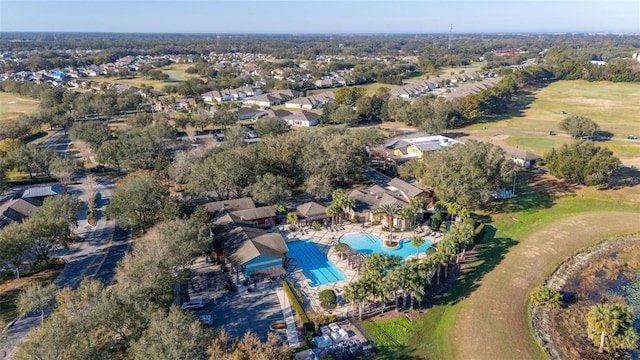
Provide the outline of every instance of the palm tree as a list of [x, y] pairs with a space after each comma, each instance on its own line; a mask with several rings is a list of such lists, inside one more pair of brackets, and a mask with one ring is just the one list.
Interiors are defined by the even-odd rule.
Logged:
[[396, 216], [397, 216], [401, 209], [401, 207], [396, 203], [385, 203], [387, 204], [383, 204], [379, 207], [378, 212], [383, 213], [387, 216], [389, 230], [390, 234], [389, 239], [393, 239], [392, 232], [393, 234], [393, 221]]
[[274, 206], [279, 222], [282, 216], [286, 211], [286, 210], [285, 206], [281, 203], [279, 203]]
[[414, 217], [420, 212], [426, 209], [427, 208], [427, 204], [425, 199], [421, 197], [415, 197], [410, 200], [409, 204], [409, 208], [412, 212], [412, 216], [414, 216]]
[[395, 305], [396, 311], [398, 311], [399, 305], [398, 296], [399, 298], [398, 290], [403, 290], [403, 296], [404, 306], [406, 309], [406, 298], [408, 285], [408, 281], [410, 276], [411, 264], [409, 261], [405, 261], [398, 266], [393, 269], [390, 274], [391, 279], [394, 285], [394, 291]]
[[424, 245], [425, 241], [423, 237], [419, 235], [416, 235], [411, 238], [411, 245], [415, 247], [416, 247], [416, 256], [419, 252], [419, 248]]
[[408, 284], [409, 290], [412, 295], [411, 300], [411, 307], [413, 310], [415, 300], [422, 301], [425, 293], [425, 287], [430, 283], [429, 276], [429, 272], [425, 270], [425, 262], [419, 262], [416, 260], [410, 261], [410, 265]]
[[354, 305], [357, 301], [359, 309], [359, 319], [362, 320], [362, 315], [364, 304], [369, 295], [369, 285], [366, 280], [367, 279], [362, 278], [348, 284], [344, 289], [343, 296], [346, 300], [352, 302], [352, 310], [355, 306]]
[[594, 341], [594, 345], [599, 346], [599, 352], [602, 353], [605, 349], [608, 351], [615, 349], [628, 348], [635, 348], [638, 341], [638, 335], [633, 326], [633, 313], [630, 307], [624, 304], [603, 304], [594, 305], [587, 315], [588, 327], [588, 336]]
[[402, 228], [406, 228], [406, 220], [407, 220], [411, 218], [415, 215], [415, 211], [409, 207], [405, 207], [407, 208], [402, 208], [398, 211], [397, 218], [400, 219], [404, 220]]
[[337, 205], [332, 203], [325, 209], [326, 214], [331, 216], [331, 221], [333, 226], [334, 222], [334, 218], [338, 215], [338, 217], [341, 211], [340, 207]]
[[562, 295], [558, 292], [551, 288], [547, 286], [538, 286], [530, 293], [530, 298], [533, 303], [538, 306], [545, 306], [551, 308], [556, 308], [562, 306]]
[[287, 215], [286, 221], [293, 227], [296, 225], [299, 220], [297, 214], [296, 214], [293, 212], [289, 212]]

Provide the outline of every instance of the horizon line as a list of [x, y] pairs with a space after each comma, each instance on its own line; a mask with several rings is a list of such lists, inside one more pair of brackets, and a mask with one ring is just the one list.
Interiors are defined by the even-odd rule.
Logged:
[[[345, 36], [360, 35], [375, 35], [379, 36], [392, 35], [409, 35], [413, 36], [426, 35], [449, 35], [449, 32], [409, 32], [405, 31], [391, 32], [295, 32], [226, 32], [154, 32], [132, 31], [23, 31], [17, 30], [15, 31], [0, 31], [0, 35], [7, 34], [102, 34], [157, 35], [218, 35], [222, 36], [255, 35], [277, 35], [300, 36], [323, 35], [341, 35]], [[456, 35], [544, 35], [584, 34], [587, 35], [640, 35], [640, 32], [634, 31], [534, 31], [512, 31], [464, 32], [452, 33]]]

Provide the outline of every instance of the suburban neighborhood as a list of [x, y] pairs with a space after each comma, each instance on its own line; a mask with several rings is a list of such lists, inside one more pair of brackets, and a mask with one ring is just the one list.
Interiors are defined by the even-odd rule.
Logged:
[[[166, 21], [154, 6], [175, 7], [177, 3], [131, 3], [111, 32], [78, 28], [85, 20], [67, 24], [72, 31], [25, 31], [9, 18], [0, 43], [0, 359], [276, 359], [281, 360], [404, 359], [633, 359], [639, 357], [640, 155], [638, 33], [492, 31], [515, 21], [496, 17], [507, 4], [489, 1], [473, 16], [496, 22], [468, 33], [457, 29], [468, 11], [460, 12], [446, 32], [340, 33], [338, 22], [350, 30], [374, 11], [391, 24], [399, 18], [397, 4], [371, 3], [356, 11], [349, 1], [335, 9], [325, 8], [329, 23], [304, 3], [288, 23], [273, 15], [272, 3], [250, 3], [263, 18], [248, 14], [241, 22], [249, 33], [208, 30], [198, 16], [207, 12], [213, 25], [235, 18], [225, 1], [215, 5], [185, 1], [174, 15], [177, 20], [192, 10], [191, 32], [129, 31], [129, 20], [142, 9]], [[297, 31], [300, 20], [309, 28], [297, 35], [276, 34], [281, 27]], [[113, 4], [105, 1], [102, 10], [86, 3], [87, 9], [110, 14]], [[39, 19], [50, 5], [43, 3], [30, 15]], [[541, 14], [528, 11], [538, 24], [547, 24]], [[75, 4], [70, 14], [90, 15]], [[415, 11], [426, 12], [425, 4], [411, 3]], [[572, 13], [575, 24], [588, 20]], [[566, 8], [549, 2], [549, 11]], [[1, 12], [16, 8], [10, 0]], [[154, 29], [145, 17], [137, 20]], [[287, 6], [277, 11], [293, 15]]]

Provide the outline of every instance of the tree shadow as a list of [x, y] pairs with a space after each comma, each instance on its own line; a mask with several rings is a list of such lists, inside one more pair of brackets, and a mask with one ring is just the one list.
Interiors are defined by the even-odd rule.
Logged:
[[598, 189], [601, 190], [613, 190], [620, 189], [626, 187], [634, 187], [640, 184], [640, 172], [637, 168], [625, 166], [620, 168], [608, 183]]
[[478, 123], [491, 123], [500, 121], [508, 119], [515, 117], [525, 117], [524, 111], [530, 108], [530, 104], [534, 102], [536, 98], [533, 92], [529, 90], [524, 91], [519, 91], [512, 99], [510, 103], [506, 106], [506, 110], [501, 114], [489, 115], [478, 121]]
[[595, 133], [595, 135], [593, 141], [608, 141], [615, 136], [614, 135], [614, 134], [608, 131], [600, 130]]
[[[377, 347], [378, 352], [371, 358], [375, 358], [377, 360], [381, 359], [386, 360], [416, 360], [423, 359], [422, 357], [414, 355], [413, 352], [414, 351], [411, 347], [404, 345], [392, 346], [394, 347], [387, 346]], [[366, 356], [362, 358], [364, 359], [370, 358]]]
[[520, 171], [516, 177], [516, 197], [514, 198], [494, 201], [487, 206], [488, 210], [494, 213], [526, 212], [530, 212], [548, 208], [554, 205], [557, 198], [567, 196], [575, 193], [578, 188], [578, 184], [572, 184], [564, 181], [549, 177], [545, 177], [543, 171]]
[[468, 260], [468, 264], [461, 272], [451, 287], [447, 291], [440, 295], [434, 297], [434, 305], [454, 305], [466, 298], [480, 285], [481, 280], [501, 262], [510, 248], [519, 243], [511, 238], [495, 237], [497, 229], [491, 225], [487, 225], [484, 229], [483, 235], [480, 242], [476, 246], [472, 258]]

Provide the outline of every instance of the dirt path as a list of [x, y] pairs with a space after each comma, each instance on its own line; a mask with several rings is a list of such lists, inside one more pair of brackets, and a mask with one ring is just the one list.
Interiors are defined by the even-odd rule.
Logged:
[[640, 231], [640, 218], [639, 214], [621, 213], [598, 213], [577, 216], [561, 220], [531, 234], [508, 252], [502, 262], [484, 278], [479, 287], [465, 300], [456, 322], [452, 336], [457, 352], [456, 357], [462, 359], [531, 359], [544, 358], [544, 354], [531, 333], [527, 310], [528, 297], [532, 288], [542, 283], [559, 263], [579, 250], [608, 236], [624, 234]]

